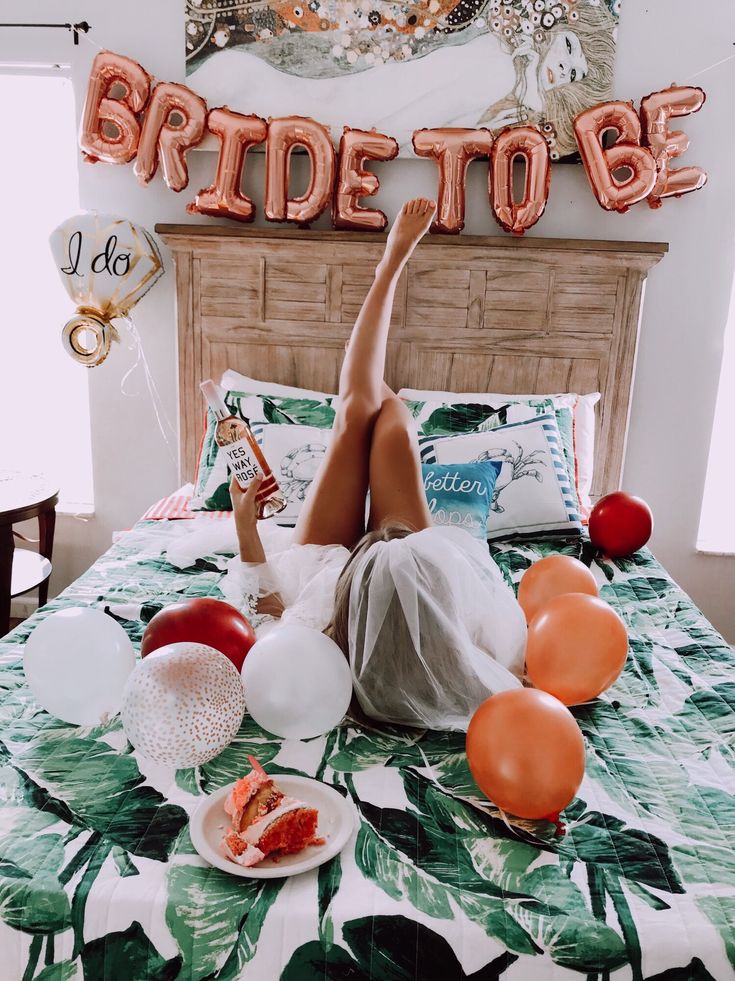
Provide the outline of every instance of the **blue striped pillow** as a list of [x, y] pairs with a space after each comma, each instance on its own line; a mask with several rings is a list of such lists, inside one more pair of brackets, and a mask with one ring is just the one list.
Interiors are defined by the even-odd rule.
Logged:
[[419, 439], [422, 464], [457, 464], [491, 460], [501, 463], [501, 470], [496, 482], [487, 527], [488, 540], [562, 536], [580, 536], [582, 529], [582, 521], [565, 462], [561, 437], [555, 416], [549, 412], [529, 420], [513, 423], [484, 432], [442, 437], [425, 437]]

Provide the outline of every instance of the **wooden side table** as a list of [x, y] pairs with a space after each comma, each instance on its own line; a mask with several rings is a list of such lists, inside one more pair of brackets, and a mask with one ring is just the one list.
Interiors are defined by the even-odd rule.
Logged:
[[[55, 525], [55, 507], [58, 501], [58, 488], [43, 475], [24, 474], [16, 471], [0, 470], [0, 636], [4, 636], [9, 630], [11, 598], [39, 587], [39, 604], [44, 605], [47, 601]], [[13, 524], [35, 517], [39, 520], [39, 552], [15, 548], [13, 529]]]

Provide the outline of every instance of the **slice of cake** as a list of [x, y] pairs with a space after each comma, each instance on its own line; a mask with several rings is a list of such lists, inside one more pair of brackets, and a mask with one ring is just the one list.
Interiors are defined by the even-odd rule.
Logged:
[[225, 834], [222, 844], [224, 854], [232, 861], [246, 867], [254, 866], [269, 855], [283, 855], [296, 853], [311, 845], [322, 845], [325, 840], [316, 837], [318, 811], [302, 801], [286, 796], [253, 757], [248, 757], [253, 770], [235, 783], [225, 802], [224, 808], [231, 820], [231, 829]]

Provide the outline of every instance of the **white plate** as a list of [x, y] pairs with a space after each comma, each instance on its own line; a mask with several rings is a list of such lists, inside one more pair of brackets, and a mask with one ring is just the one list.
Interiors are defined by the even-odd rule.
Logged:
[[234, 784], [222, 788], [209, 796], [200, 804], [190, 820], [190, 834], [192, 842], [199, 855], [212, 865], [233, 875], [250, 878], [272, 878], [292, 876], [318, 867], [340, 852], [351, 836], [356, 826], [356, 812], [352, 802], [324, 783], [310, 778], [290, 775], [275, 775], [278, 786], [287, 795], [301, 800], [317, 809], [319, 813], [317, 835], [326, 839], [326, 844], [319, 846], [310, 846], [297, 854], [282, 856], [277, 860], [266, 858], [256, 866], [246, 869], [222, 855], [221, 842], [230, 826], [230, 820], [224, 809], [224, 802]]

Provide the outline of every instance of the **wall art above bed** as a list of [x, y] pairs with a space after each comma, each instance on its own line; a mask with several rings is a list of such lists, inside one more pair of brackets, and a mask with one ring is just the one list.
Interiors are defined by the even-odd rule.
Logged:
[[491, 0], [337, 0], [186, 0], [185, 39], [188, 77], [192, 87], [212, 104], [240, 109], [245, 100], [264, 117], [297, 114], [317, 117], [339, 134], [344, 120], [364, 130], [376, 129], [394, 135], [404, 153], [411, 153], [411, 133], [418, 127], [487, 127], [492, 130], [528, 122], [540, 125], [549, 138], [553, 160], [578, 151], [571, 123], [580, 111], [612, 97], [616, 39], [621, 0]]
[[[379, 191], [378, 177], [367, 168], [370, 161], [389, 161], [399, 154], [399, 140], [377, 131], [344, 126], [337, 153], [330, 127], [307, 116], [290, 114], [267, 118], [235, 112], [225, 105], [210, 109], [202, 97], [180, 83], [157, 82], [134, 59], [102, 50], [93, 61], [80, 128], [80, 146], [88, 162], [131, 163], [138, 180], [146, 186], [160, 168], [166, 185], [177, 193], [188, 186], [187, 154], [210, 133], [220, 141], [214, 182], [199, 191], [187, 211], [248, 222], [255, 218], [255, 204], [242, 190], [248, 149], [265, 144], [265, 218], [275, 222], [290, 222], [307, 227], [331, 206], [333, 223], [338, 229], [383, 230], [389, 221], [382, 211], [359, 204]], [[446, 126], [440, 87], [435, 115], [416, 115], [416, 121], [430, 124], [414, 130], [410, 141], [417, 155], [434, 161], [438, 169], [437, 212], [431, 231], [457, 234], [464, 226], [465, 178], [470, 162], [488, 158], [489, 211], [505, 231], [521, 235], [541, 218], [548, 198], [551, 178], [550, 159], [556, 136], [544, 126], [530, 124], [528, 113], [505, 116], [484, 119], [488, 126], [479, 126], [469, 117], [456, 114]], [[623, 212], [645, 200], [656, 209], [664, 199], [700, 189], [708, 177], [702, 168], [670, 166], [690, 145], [684, 132], [670, 130], [671, 118], [696, 113], [706, 101], [702, 89], [674, 85], [643, 98], [639, 114], [630, 102], [604, 102], [577, 112], [570, 124], [593, 193], [604, 210]], [[565, 85], [548, 90], [573, 90], [572, 72], [592, 71], [571, 31], [561, 31], [546, 51], [541, 67], [551, 79], [555, 70], [571, 75]], [[290, 168], [293, 149], [305, 149], [309, 163], [308, 187], [301, 195], [290, 197]], [[520, 159], [525, 166], [525, 186], [519, 201], [514, 190], [515, 163]], [[536, 64], [539, 56], [529, 40], [515, 52]], [[249, 53], [244, 54], [256, 68], [283, 75]], [[556, 18], [561, 3], [547, 12], [533, 11], [543, 20]], [[248, 87], [249, 108], [264, 109]], [[495, 38], [486, 32], [467, 46]], [[415, 63], [429, 64], [440, 52]], [[448, 89], [462, 88], [454, 77]], [[349, 76], [357, 82], [369, 72]], [[334, 105], [331, 96], [319, 105]], [[609, 133], [617, 134], [610, 147]]]

